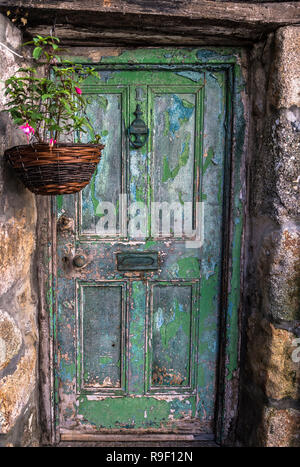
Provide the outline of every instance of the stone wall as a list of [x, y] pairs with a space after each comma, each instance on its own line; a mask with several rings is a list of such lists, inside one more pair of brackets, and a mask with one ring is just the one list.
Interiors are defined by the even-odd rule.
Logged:
[[246, 445], [269, 446], [300, 446], [300, 364], [297, 360], [297, 347], [300, 348], [300, 326], [300, 100], [300, 27], [285, 27], [270, 35], [267, 41], [254, 47], [251, 56], [253, 109], [252, 128], [252, 159], [248, 163], [249, 217], [247, 229], [246, 254], [248, 265], [245, 280], [245, 332], [242, 348], [243, 355], [240, 415], [238, 431], [240, 441]]
[[[15, 177], [11, 170], [4, 164], [3, 155], [5, 149], [18, 144], [26, 144], [26, 138], [12, 123], [7, 113], [3, 113], [3, 102], [1, 98], [0, 105], [0, 446], [28, 446], [37, 445], [38, 440], [37, 419], [37, 319], [37, 300], [34, 261], [35, 250], [36, 212], [35, 197]], [[4, 16], [0, 15], [0, 42], [19, 54], [26, 53], [20, 47], [22, 39], [20, 31], [16, 28]], [[0, 92], [3, 97], [4, 81], [24, 63], [24, 59], [18, 57], [0, 44]]]

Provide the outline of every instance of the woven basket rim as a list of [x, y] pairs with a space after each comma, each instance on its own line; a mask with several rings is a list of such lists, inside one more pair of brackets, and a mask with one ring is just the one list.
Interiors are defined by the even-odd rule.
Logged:
[[104, 149], [105, 145], [104, 145], [100, 143], [65, 143], [61, 142], [59, 143], [55, 143], [51, 148], [49, 144], [50, 143], [33, 143], [22, 145], [17, 145], [7, 149], [3, 152], [8, 152], [13, 151], [17, 149], [21, 150], [24, 149], [28, 149], [31, 147], [34, 149], [42, 148], [45, 150], [49, 149], [49, 152], [51, 149], [67, 147], [68, 148], [73, 148], [77, 147], [82, 148], [84, 147], [89, 148], [95, 148]]
[[79, 191], [88, 184], [101, 158], [101, 154], [102, 150], [105, 146], [99, 143], [65, 143], [61, 142], [52, 146], [47, 143], [35, 143], [15, 146], [6, 150], [4, 156], [17, 175], [28, 189], [35, 193], [44, 194], [67, 194], [74, 193]]

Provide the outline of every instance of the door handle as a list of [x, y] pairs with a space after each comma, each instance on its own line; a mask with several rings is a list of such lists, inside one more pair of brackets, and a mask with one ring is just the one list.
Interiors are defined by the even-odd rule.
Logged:
[[77, 268], [81, 268], [87, 265], [88, 263], [88, 261], [85, 255], [81, 254], [77, 254], [79, 255], [75, 255], [72, 262], [75, 267]]

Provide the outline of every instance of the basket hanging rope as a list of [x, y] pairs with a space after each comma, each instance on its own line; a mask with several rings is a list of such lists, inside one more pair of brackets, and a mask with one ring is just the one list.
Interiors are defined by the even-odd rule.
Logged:
[[58, 143], [51, 147], [48, 143], [34, 143], [33, 144], [16, 146], [5, 151], [5, 156], [7, 161], [27, 188], [35, 194], [46, 195], [69, 194], [77, 192], [83, 189], [89, 182], [101, 157], [101, 152], [104, 147], [102, 144], [64, 143]]

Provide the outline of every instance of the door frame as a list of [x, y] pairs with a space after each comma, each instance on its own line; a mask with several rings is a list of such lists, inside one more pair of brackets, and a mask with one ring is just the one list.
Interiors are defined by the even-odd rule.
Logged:
[[[225, 185], [223, 231], [223, 259], [221, 304], [219, 340], [220, 345], [217, 380], [216, 427], [215, 425], [216, 441], [222, 445], [232, 445], [235, 441], [234, 436], [238, 410], [241, 310], [242, 296], [244, 229], [246, 194], [245, 158], [248, 144], [247, 131], [248, 118], [247, 77], [245, 73], [247, 54], [243, 48], [198, 47], [186, 47], [161, 47], [161, 49], [175, 50], [186, 49], [199, 51], [197, 62], [183, 64], [180, 60], [174, 65], [182, 70], [192, 65], [200, 68], [226, 70], [228, 87], [227, 98], [227, 135], [226, 142]], [[54, 378], [55, 356], [55, 320], [57, 307], [55, 294], [56, 264], [56, 226], [54, 204], [54, 197], [37, 196], [38, 225], [37, 230], [37, 259], [38, 269], [37, 274], [39, 294], [39, 351], [40, 421], [42, 436], [41, 445], [54, 445], [60, 442], [55, 427], [56, 423]], [[114, 57], [104, 57], [100, 64], [92, 64], [98, 69], [113, 69], [117, 68], [128, 69], [162, 69], [159, 63], [142, 63], [137, 54], [136, 60], [132, 55], [130, 63], [115, 63]], [[172, 69], [176, 60], [172, 56]], [[142, 50], [154, 47], [142, 47]]]

